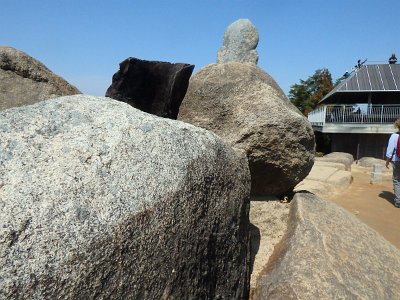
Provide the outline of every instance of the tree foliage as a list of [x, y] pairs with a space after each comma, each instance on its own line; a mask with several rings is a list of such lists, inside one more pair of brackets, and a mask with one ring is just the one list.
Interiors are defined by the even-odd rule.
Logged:
[[300, 80], [300, 83], [292, 85], [289, 94], [289, 99], [305, 116], [311, 111], [318, 107], [320, 100], [333, 89], [334, 86], [332, 81], [332, 77], [328, 69], [317, 69], [315, 73], [306, 80]]

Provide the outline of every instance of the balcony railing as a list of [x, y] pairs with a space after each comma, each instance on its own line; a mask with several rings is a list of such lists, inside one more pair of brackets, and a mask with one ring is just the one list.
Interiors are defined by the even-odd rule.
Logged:
[[400, 117], [400, 105], [379, 105], [357, 104], [352, 105], [325, 105], [318, 108], [308, 114], [308, 119], [313, 126], [323, 126], [327, 123], [343, 124], [347, 123], [368, 124], [387, 124], [394, 123], [395, 120]]

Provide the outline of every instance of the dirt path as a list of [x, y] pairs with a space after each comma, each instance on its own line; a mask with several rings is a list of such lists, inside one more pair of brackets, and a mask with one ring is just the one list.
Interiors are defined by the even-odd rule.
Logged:
[[378, 232], [387, 240], [400, 249], [400, 208], [394, 207], [393, 203], [394, 195], [391, 181], [383, 181], [378, 183], [370, 184], [370, 173], [367, 173], [366, 169], [357, 167], [352, 167], [352, 175], [354, 180], [348, 189], [341, 193], [333, 196], [329, 199], [352, 213], [365, 223]]

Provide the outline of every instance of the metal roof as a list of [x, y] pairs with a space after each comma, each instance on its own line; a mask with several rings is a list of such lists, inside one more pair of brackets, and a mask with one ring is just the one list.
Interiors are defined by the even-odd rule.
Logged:
[[338, 93], [370, 92], [400, 92], [400, 64], [377, 64], [375, 65], [363, 65], [351, 73], [351, 75], [337, 86], [321, 100], [322, 103]]

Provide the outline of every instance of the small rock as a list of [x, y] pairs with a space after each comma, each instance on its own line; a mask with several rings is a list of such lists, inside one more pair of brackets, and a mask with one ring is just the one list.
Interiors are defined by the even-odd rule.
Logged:
[[258, 54], [256, 48], [258, 44], [259, 38], [258, 33], [255, 26], [247, 19], [240, 19], [229, 25], [225, 31], [223, 45], [218, 52], [217, 59], [217, 63], [223, 63], [227, 62], [232, 61], [247, 63], [257, 64], [258, 60]]

